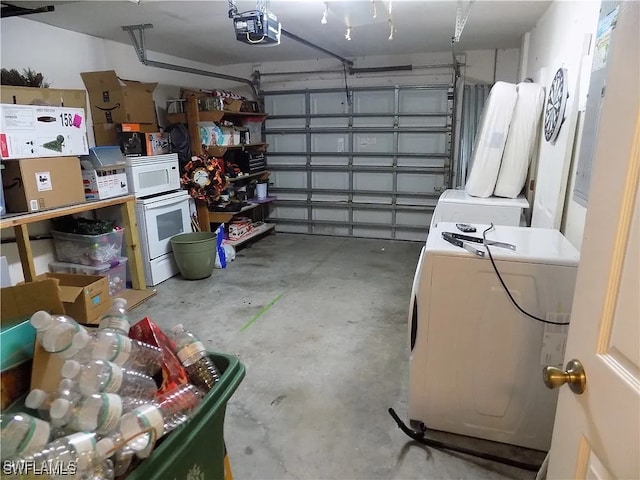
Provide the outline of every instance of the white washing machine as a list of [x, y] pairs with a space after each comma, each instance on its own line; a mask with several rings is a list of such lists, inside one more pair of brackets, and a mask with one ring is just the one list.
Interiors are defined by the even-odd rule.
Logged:
[[510, 198], [495, 197], [481, 198], [471, 196], [463, 190], [448, 189], [443, 192], [439, 198], [432, 217], [430, 228], [432, 229], [438, 222], [483, 223], [498, 225], [508, 225], [521, 226], [524, 210], [530, 207], [526, 198], [522, 195], [514, 199]]
[[[511, 302], [499, 281], [488, 256], [482, 257], [442, 239], [442, 232], [458, 232], [454, 223], [440, 222], [430, 233], [421, 253], [413, 284], [409, 318], [410, 374], [408, 413], [411, 421], [424, 423], [427, 428], [471, 436], [539, 450], [549, 450], [558, 392], [544, 387], [541, 371], [544, 365], [562, 365], [568, 326], [547, 325], [522, 315]], [[486, 238], [515, 245], [515, 252], [505, 248], [490, 247], [498, 269], [511, 293], [524, 310], [543, 319], [559, 322], [569, 322], [579, 255], [578, 251], [557, 230], [507, 226], [496, 226]], [[477, 225], [475, 236], [481, 237], [486, 225]], [[482, 244], [472, 244], [471, 250], [487, 251]]]

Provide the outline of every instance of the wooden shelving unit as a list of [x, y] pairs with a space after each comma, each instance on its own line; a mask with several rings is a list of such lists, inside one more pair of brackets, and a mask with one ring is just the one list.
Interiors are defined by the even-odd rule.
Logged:
[[[223, 157], [229, 150], [247, 150], [264, 151], [268, 148], [268, 144], [264, 143], [219, 146], [212, 146], [206, 147], [200, 143], [200, 134], [197, 122], [206, 121], [219, 122], [223, 120], [237, 121], [243, 119], [252, 118], [263, 122], [269, 115], [265, 113], [222, 111], [199, 111], [198, 106], [198, 97], [193, 94], [187, 96], [185, 106], [186, 113], [168, 114], [169, 122], [186, 123], [189, 131], [192, 152], [202, 152], [204, 148], [208, 154], [217, 157]], [[252, 202], [236, 212], [209, 211], [205, 201], [196, 200], [198, 219], [201, 230], [206, 231], [211, 231], [211, 223], [228, 223], [236, 216], [257, 209], [262, 214], [260, 219], [264, 220], [263, 210], [265, 204], [275, 200], [274, 196], [269, 200]], [[264, 171], [227, 179], [230, 184], [259, 180], [266, 180], [271, 172]], [[272, 229], [275, 224], [263, 224], [258, 227], [246, 238], [233, 242], [234, 245], [240, 245], [250, 239]]]
[[275, 228], [275, 224], [271, 223], [264, 223], [255, 228], [247, 235], [239, 239], [235, 240], [229, 240], [229, 242], [232, 246], [237, 247], [247, 242], [252, 239], [257, 237]]
[[0, 229], [13, 227], [15, 235], [25, 281], [30, 282], [35, 280], [37, 276], [28, 231], [28, 225], [34, 223], [73, 214], [90, 211], [120, 204], [124, 230], [124, 239], [133, 289], [127, 289], [117, 296], [126, 299], [131, 309], [157, 293], [155, 289], [147, 289], [144, 274], [135, 213], [135, 195], [127, 195], [106, 200], [90, 201], [79, 204], [31, 213], [17, 214], [10, 214], [0, 219]]

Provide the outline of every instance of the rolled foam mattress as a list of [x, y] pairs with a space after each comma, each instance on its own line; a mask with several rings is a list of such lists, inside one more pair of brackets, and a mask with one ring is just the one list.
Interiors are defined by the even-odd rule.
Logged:
[[497, 179], [511, 121], [517, 97], [516, 85], [505, 82], [497, 82], [492, 88], [483, 108], [482, 118], [478, 129], [472, 154], [472, 168], [465, 187], [466, 192], [472, 196], [486, 198], [493, 194]]
[[533, 150], [537, 139], [545, 97], [544, 89], [541, 85], [533, 83], [519, 83], [517, 87], [517, 99], [503, 154], [499, 173], [495, 187], [494, 195], [509, 198], [516, 198], [524, 186]]

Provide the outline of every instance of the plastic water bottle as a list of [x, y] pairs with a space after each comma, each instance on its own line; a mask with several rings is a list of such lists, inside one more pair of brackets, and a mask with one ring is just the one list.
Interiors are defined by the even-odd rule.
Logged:
[[81, 476], [81, 480], [113, 480], [116, 476], [114, 467], [114, 463], [109, 459], [106, 459], [101, 462], [91, 470], [85, 473]]
[[63, 377], [76, 380], [83, 395], [90, 395], [96, 393], [116, 393], [122, 396], [146, 399], [152, 399], [156, 393], [157, 389], [155, 381], [148, 375], [122, 367], [112, 362], [101, 360], [94, 360], [84, 365], [74, 360], [67, 360], [63, 365], [61, 371]]
[[[58, 439], [45, 445], [30, 455], [23, 455], [10, 462], [15, 466], [22, 462], [28, 465], [35, 465], [38, 469], [43, 465], [53, 465], [61, 469], [58, 475], [49, 475], [53, 478], [82, 478], [83, 474], [94, 468], [102, 461], [95, 447], [97, 439], [95, 433], [79, 432]], [[10, 467], [3, 463], [3, 472], [11, 473], [6, 471]]]
[[39, 342], [46, 351], [59, 354], [64, 357], [69, 358], [78, 353], [78, 349], [72, 346], [72, 341], [75, 335], [80, 332], [86, 332], [86, 330], [70, 317], [63, 315], [52, 315], [45, 311], [38, 311], [31, 316], [30, 323], [37, 331], [37, 338]]
[[50, 415], [52, 419], [63, 419], [68, 418], [67, 426], [76, 431], [89, 431], [104, 435], [111, 433], [117, 426], [123, 410], [123, 402], [119, 395], [107, 393], [101, 393], [82, 398], [78, 402], [73, 403], [68, 400], [63, 398], [59, 398], [52, 402], [50, 410]]
[[93, 360], [103, 360], [112, 362], [120, 366], [152, 376], [160, 370], [162, 364], [163, 354], [161, 349], [152, 345], [133, 339], [111, 330], [99, 330], [90, 334], [83, 332], [76, 334], [72, 342], [74, 347], [87, 344]]
[[189, 419], [201, 402], [204, 395], [202, 391], [193, 385], [187, 384], [178, 387], [156, 398], [154, 402], [143, 405], [123, 415], [120, 420], [118, 431], [110, 436], [104, 438], [98, 442], [98, 450], [111, 452], [125, 448], [129, 448], [137, 453], [140, 458], [144, 458], [150, 454], [156, 441], [161, 437]]
[[18, 455], [22, 455], [29, 454], [41, 448], [49, 442], [50, 436], [50, 425], [45, 421], [34, 417], [25, 413], [20, 412], [15, 414], [4, 414], [0, 415], [0, 443], [1, 448], [0, 455], [2, 460]]
[[104, 330], [111, 330], [126, 335], [128, 335], [130, 327], [130, 323], [127, 311], [127, 301], [122, 298], [115, 298], [109, 311], [100, 318], [99, 329]]
[[[61, 380], [56, 390], [51, 392], [47, 392], [40, 389], [32, 389], [25, 399], [25, 407], [38, 411], [40, 418], [51, 422], [49, 411], [52, 402], [59, 398], [65, 398], [73, 403], [80, 399], [81, 395], [75, 382], [66, 378]], [[51, 426], [61, 426], [65, 423], [58, 423], [54, 420]]]
[[206, 349], [200, 340], [192, 333], [186, 330], [182, 324], [177, 324], [171, 330], [176, 346], [176, 354], [187, 372], [192, 383], [206, 392], [213, 388], [220, 378], [220, 372], [208, 355]]

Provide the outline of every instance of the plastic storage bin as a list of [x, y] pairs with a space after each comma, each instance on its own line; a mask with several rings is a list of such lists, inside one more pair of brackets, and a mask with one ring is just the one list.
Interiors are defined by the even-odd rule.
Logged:
[[108, 276], [109, 280], [109, 293], [112, 298], [121, 292], [126, 288], [126, 267], [127, 257], [118, 257], [107, 263], [100, 265], [85, 265], [72, 263], [58, 262], [50, 262], [49, 267], [50, 271], [56, 273], [65, 273]]
[[127, 476], [128, 480], [191, 478], [214, 480], [224, 480], [224, 458], [225, 454], [223, 428], [227, 402], [240, 384], [245, 374], [244, 365], [234, 356], [216, 353], [210, 353], [211, 358], [222, 373], [220, 380], [206, 396], [196, 414], [187, 422], [168, 434], [148, 459], [144, 461]]
[[91, 265], [95, 266], [102, 265], [120, 257], [121, 256], [124, 228], [113, 232], [100, 235], [85, 235], [68, 233], [55, 231], [51, 231], [54, 243], [57, 259], [62, 262], [66, 262], [84, 265]]

